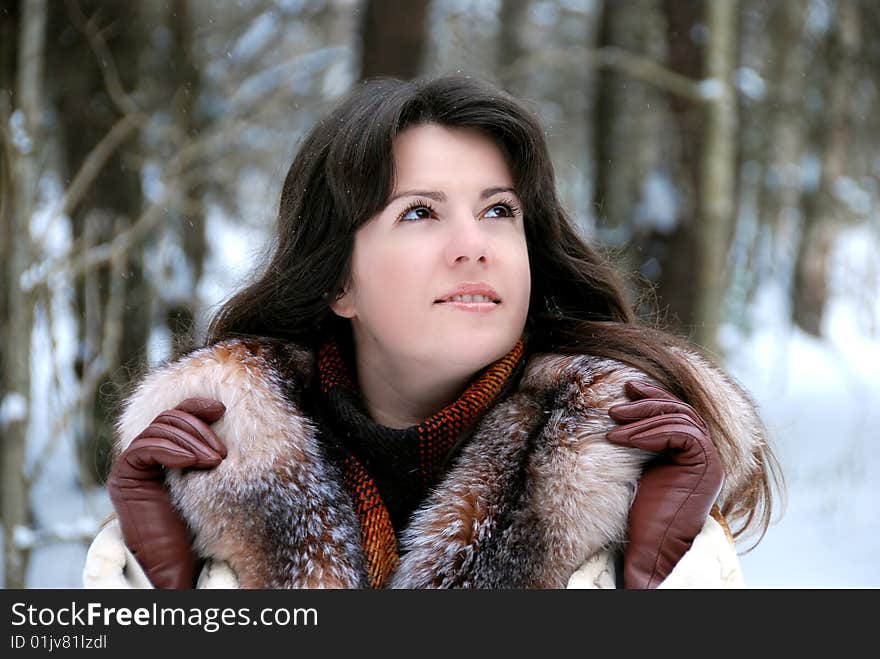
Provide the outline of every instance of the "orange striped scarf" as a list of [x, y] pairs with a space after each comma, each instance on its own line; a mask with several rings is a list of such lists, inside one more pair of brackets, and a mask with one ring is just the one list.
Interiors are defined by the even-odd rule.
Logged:
[[[381, 471], [386, 488], [401, 482], [404, 489], [409, 487], [417, 498], [422, 498], [437, 480], [449, 454], [462, 436], [474, 427], [523, 362], [525, 337], [521, 337], [511, 351], [479, 373], [457, 400], [417, 426], [401, 430], [386, 428], [371, 421], [362, 410], [353, 416], [348, 401], [358, 400], [350, 353], [333, 337], [322, 345], [318, 353], [318, 368], [322, 398], [326, 403], [334, 390], [330, 418], [343, 425], [336, 432], [344, 443], [349, 438], [341, 463], [344, 485], [351, 496], [360, 522], [362, 540], [371, 588], [381, 588], [398, 563], [399, 557], [392, 512], [381, 493], [377, 476]], [[396, 472], [385, 456], [397, 456], [405, 440], [412, 451], [413, 466]], [[386, 439], [391, 441], [387, 453], [364, 453], [364, 445], [387, 443]], [[376, 456], [369, 471], [370, 455]], [[408, 518], [409, 506], [402, 509]], [[412, 475], [408, 482], [405, 473]]]

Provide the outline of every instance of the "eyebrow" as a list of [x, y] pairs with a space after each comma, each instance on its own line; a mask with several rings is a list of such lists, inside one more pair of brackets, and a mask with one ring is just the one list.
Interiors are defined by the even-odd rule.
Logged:
[[[445, 202], [447, 199], [445, 193], [438, 191], [405, 191], [394, 196], [390, 199], [389, 204], [402, 197], [411, 196], [424, 196], [439, 202]], [[495, 187], [484, 189], [481, 194], [481, 199], [486, 199], [496, 194], [504, 192], [511, 192], [516, 194], [515, 189], [510, 187]]]

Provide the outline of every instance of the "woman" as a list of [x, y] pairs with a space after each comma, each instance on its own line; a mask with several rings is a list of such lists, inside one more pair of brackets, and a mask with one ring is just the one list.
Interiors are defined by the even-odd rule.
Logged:
[[84, 573], [86, 586], [229, 587], [582, 587], [733, 586], [742, 584], [728, 521], [766, 531], [770, 513], [770, 482], [775, 464], [753, 404], [731, 378], [674, 337], [638, 324], [613, 271], [576, 233], [556, 197], [553, 169], [539, 123], [518, 102], [489, 84], [454, 75], [406, 82], [381, 78], [363, 83], [307, 136], [285, 180], [272, 259], [256, 280], [226, 303], [213, 320], [205, 346], [147, 375], [124, 403], [108, 487], [118, 518], [103, 528], [90, 549]]

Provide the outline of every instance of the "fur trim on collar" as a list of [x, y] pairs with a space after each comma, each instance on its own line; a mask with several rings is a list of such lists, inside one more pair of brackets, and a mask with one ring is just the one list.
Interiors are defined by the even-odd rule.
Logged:
[[[644, 374], [616, 361], [585, 355], [543, 355], [530, 358], [516, 391], [489, 410], [440, 483], [414, 515], [401, 540], [401, 562], [389, 582], [390, 587], [564, 587], [574, 570], [602, 549], [615, 548], [624, 537], [628, 511], [647, 452], [611, 445], [603, 436], [614, 424], [607, 415], [608, 407], [626, 400], [622, 387], [628, 379], [648, 380]], [[169, 472], [168, 483], [172, 497], [195, 534], [197, 552], [230, 564], [243, 587], [365, 587], [366, 577], [358, 523], [336, 467], [324, 458], [318, 440], [318, 430], [303, 407], [303, 392], [313, 375], [313, 355], [295, 346], [270, 343], [230, 341], [197, 351], [149, 373], [127, 400], [116, 428], [118, 453], [161, 412], [192, 396], [212, 397], [226, 404], [226, 413], [213, 427], [228, 449], [228, 456], [217, 468], [207, 471]], [[694, 355], [689, 362], [723, 409], [724, 421], [743, 442], [735, 450], [721, 452], [727, 480], [721, 497], [750, 475], [762, 440], [752, 404], [733, 380]]]

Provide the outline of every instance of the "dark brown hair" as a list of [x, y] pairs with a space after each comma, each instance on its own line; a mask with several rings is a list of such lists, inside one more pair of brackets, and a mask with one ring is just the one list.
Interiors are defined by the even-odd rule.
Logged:
[[[271, 258], [254, 280], [222, 306], [209, 326], [207, 344], [238, 337], [271, 337], [315, 348], [322, 337], [348, 321], [335, 315], [328, 305], [342, 293], [350, 277], [355, 231], [388, 204], [394, 185], [393, 141], [398, 133], [411, 126], [435, 122], [442, 126], [476, 129], [494, 140], [507, 158], [523, 208], [532, 280], [527, 328], [529, 352], [583, 353], [613, 358], [644, 371], [699, 411], [710, 427], [715, 443], [736, 443], [720, 420], [720, 412], [680, 354], [680, 349], [696, 350], [673, 335], [639, 321], [625, 296], [623, 284], [608, 261], [579, 236], [557, 197], [554, 170], [539, 120], [516, 99], [488, 82], [465, 76], [422, 77], [411, 81], [377, 77], [360, 83], [329, 115], [314, 126], [297, 153], [284, 182]], [[762, 443], [751, 482], [727, 499], [723, 513], [735, 526], [735, 535], [756, 527], [762, 538], [771, 520], [772, 482], [781, 487], [781, 474], [770, 448]]]

